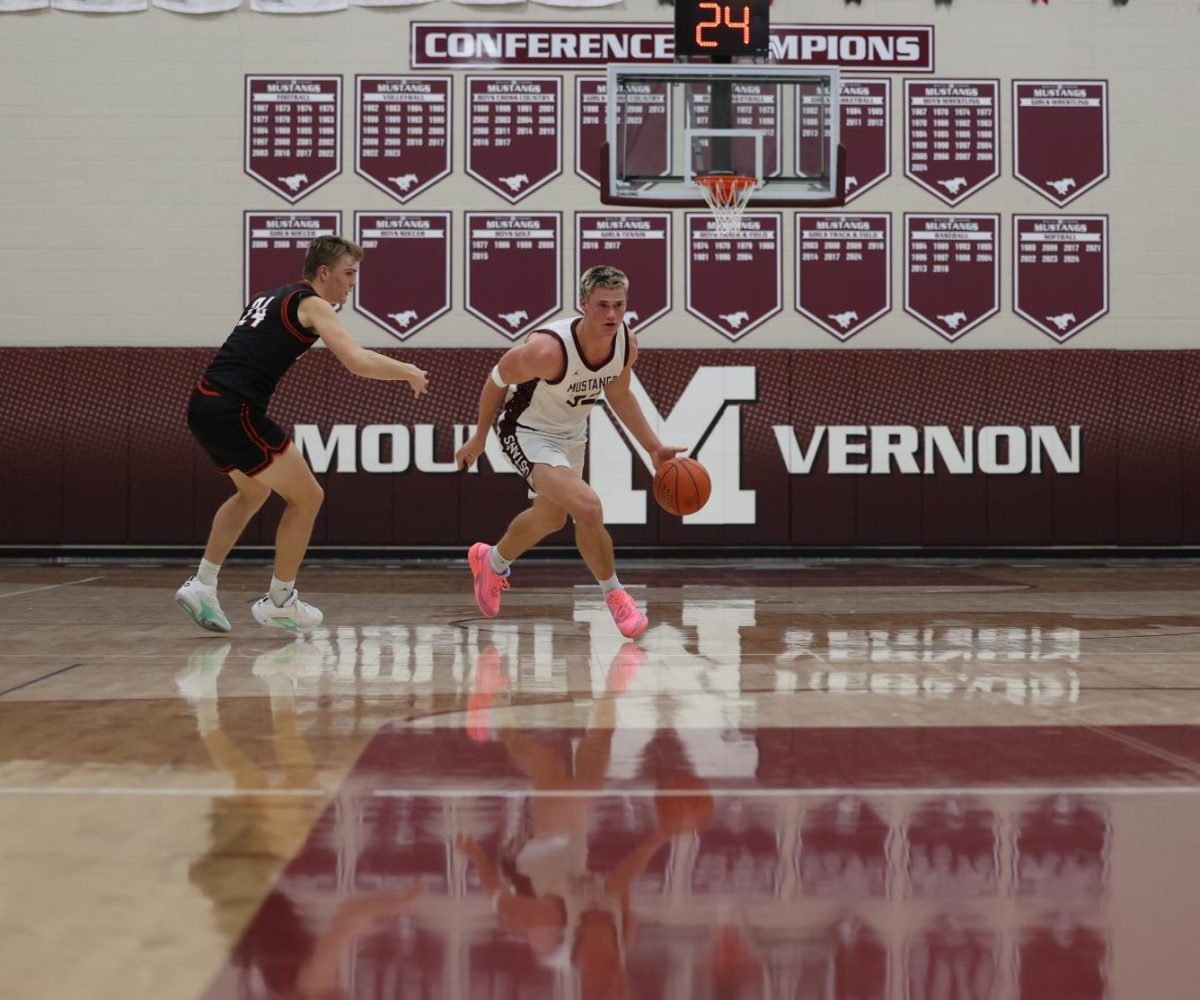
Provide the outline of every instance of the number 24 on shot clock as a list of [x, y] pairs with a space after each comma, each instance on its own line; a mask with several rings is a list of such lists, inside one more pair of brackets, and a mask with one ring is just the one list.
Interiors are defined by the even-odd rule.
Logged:
[[769, 0], [675, 0], [675, 55], [746, 56], [766, 55], [769, 51]]

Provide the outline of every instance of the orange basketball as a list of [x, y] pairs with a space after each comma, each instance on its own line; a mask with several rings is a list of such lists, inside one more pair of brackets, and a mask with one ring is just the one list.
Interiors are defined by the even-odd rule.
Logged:
[[677, 457], [664, 462], [657, 471], [654, 478], [653, 491], [656, 502], [667, 512], [679, 516], [695, 513], [706, 504], [711, 494], [711, 480], [705, 468], [695, 459], [686, 457]]
[[658, 829], [665, 833], [675, 835], [697, 831], [706, 825], [711, 817], [714, 806], [714, 799], [705, 782], [693, 775], [678, 775], [662, 780], [659, 784], [655, 800]]

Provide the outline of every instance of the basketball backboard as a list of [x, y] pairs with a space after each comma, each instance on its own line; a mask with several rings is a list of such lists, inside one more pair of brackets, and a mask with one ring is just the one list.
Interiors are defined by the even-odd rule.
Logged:
[[606, 86], [607, 140], [603, 150], [601, 200], [606, 204], [640, 207], [706, 207], [698, 177], [726, 174], [753, 178], [753, 206], [796, 207], [838, 206], [844, 203], [844, 151], [839, 144], [839, 71], [835, 68], [788, 67], [741, 63], [722, 65], [678, 65], [669, 67], [621, 64], [608, 66]]

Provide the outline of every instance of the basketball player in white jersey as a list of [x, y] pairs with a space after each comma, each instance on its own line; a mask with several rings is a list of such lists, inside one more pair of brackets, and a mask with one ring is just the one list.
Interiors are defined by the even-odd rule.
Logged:
[[568, 514], [574, 521], [577, 547], [601, 588], [621, 635], [635, 639], [648, 628], [648, 620], [616, 576], [612, 539], [604, 525], [600, 498], [582, 477], [590, 409], [603, 395], [610, 409], [651, 458], [655, 469], [685, 449], [663, 445], [651, 428], [630, 389], [631, 373], [638, 351], [636, 338], [624, 323], [629, 281], [619, 269], [602, 265], [587, 269], [580, 281], [580, 315], [552, 322], [530, 333], [525, 342], [504, 353], [480, 392], [477, 431], [456, 453], [457, 466], [467, 470], [484, 451], [487, 435], [499, 413], [496, 429], [505, 455], [530, 486], [533, 503], [511, 521], [504, 535], [494, 546], [477, 541], [468, 552], [477, 604], [484, 617], [495, 617], [499, 611], [501, 591], [509, 589], [510, 564], [521, 554], [565, 525]]

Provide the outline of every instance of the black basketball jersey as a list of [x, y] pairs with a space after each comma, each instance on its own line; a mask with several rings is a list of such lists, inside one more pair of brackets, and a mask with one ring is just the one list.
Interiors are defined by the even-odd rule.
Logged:
[[278, 382], [291, 366], [319, 338], [301, 326], [297, 315], [301, 300], [317, 293], [308, 281], [300, 281], [264, 292], [247, 305], [241, 318], [204, 373], [204, 378], [221, 393], [264, 409]]

